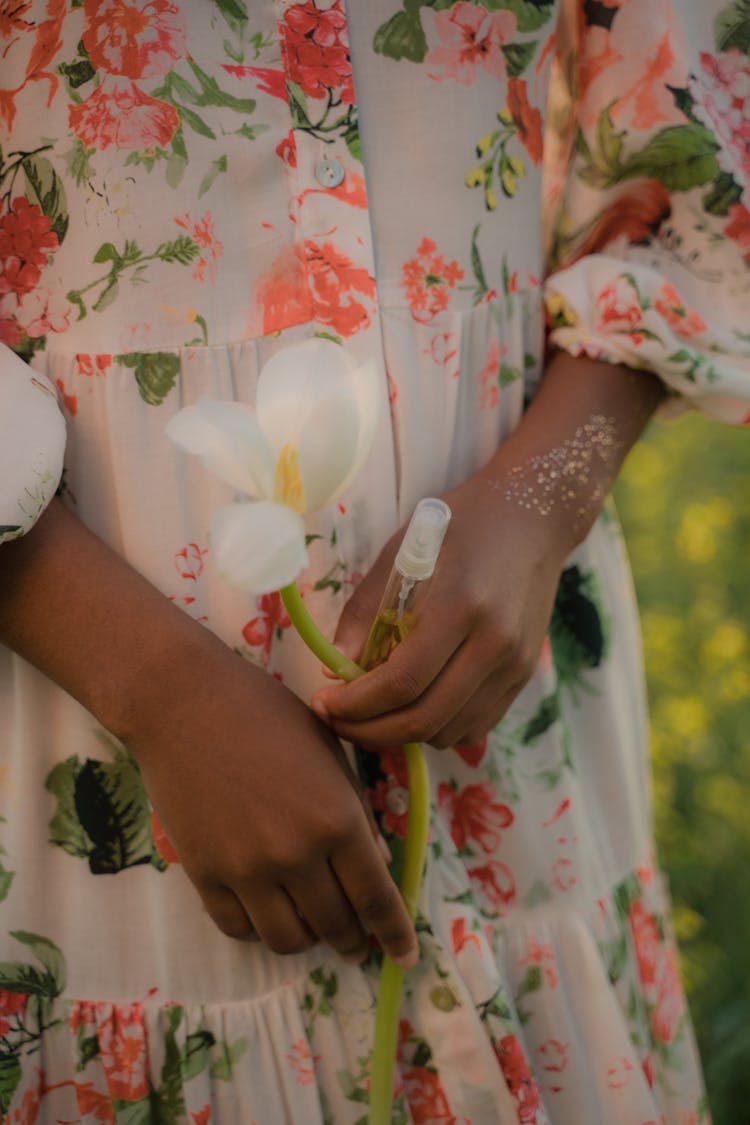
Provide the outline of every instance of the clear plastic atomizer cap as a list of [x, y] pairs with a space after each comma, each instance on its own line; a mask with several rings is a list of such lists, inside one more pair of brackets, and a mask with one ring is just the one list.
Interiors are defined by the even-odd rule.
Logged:
[[418, 581], [431, 577], [451, 516], [451, 510], [445, 502], [436, 498], [424, 498], [418, 502], [399, 548], [394, 564], [395, 568], [402, 576]]

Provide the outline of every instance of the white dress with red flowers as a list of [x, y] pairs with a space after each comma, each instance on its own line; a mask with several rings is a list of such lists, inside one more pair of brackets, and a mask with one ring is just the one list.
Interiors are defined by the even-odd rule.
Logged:
[[[439, 493], [478, 468], [516, 424], [541, 375], [544, 275], [552, 340], [561, 347], [657, 371], [677, 396], [735, 423], [750, 412], [750, 354], [746, 315], [750, 253], [750, 65], [739, 0], [631, 0], [610, 5], [554, 0], [435, 3], [392, 0], [32, 0], [0, 10], [0, 339], [0, 541], [26, 532], [59, 486], [71, 509], [171, 599], [308, 699], [320, 672], [292, 631], [277, 594], [249, 602], [218, 580], [206, 538], [212, 513], [228, 494], [165, 441], [165, 424], [177, 409], [202, 395], [253, 402], [258, 367], [285, 343], [323, 332], [379, 364], [383, 415], [371, 466], [335, 509], [316, 517], [303, 591], [314, 618], [331, 631], [353, 585], [420, 496]], [[682, 1125], [708, 1121], [660, 875], [653, 862], [647, 743], [638, 630], [619, 530], [609, 510], [567, 563], [536, 675], [483, 744], [428, 754], [434, 814], [419, 916], [422, 959], [405, 984], [394, 1122], [550, 1125]], [[365, 1121], [378, 963], [354, 969], [322, 947], [287, 959], [222, 936], [207, 918], [150, 806], [134, 761], [80, 706], [22, 660], [0, 649], [0, 899], [0, 1111], [4, 1122], [351, 1125]], [[400, 753], [363, 755], [359, 768], [398, 864], [406, 825], [407, 791]], [[575, 76], [573, 103], [560, 83], [549, 109], [550, 74]]]

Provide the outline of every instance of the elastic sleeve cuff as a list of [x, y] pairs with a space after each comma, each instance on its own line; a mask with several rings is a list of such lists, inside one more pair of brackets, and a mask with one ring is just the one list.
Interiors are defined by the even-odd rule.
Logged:
[[574, 355], [582, 355], [656, 373], [676, 396], [717, 419], [734, 424], [750, 423], [750, 338], [744, 339], [721, 323], [721, 312], [692, 304], [655, 268], [605, 255], [591, 255], [552, 275], [545, 284], [545, 297], [551, 344]]
[[0, 544], [25, 534], [34, 524], [54, 496], [62, 474], [66, 435], [65, 421], [58, 404], [55, 390], [46, 378], [31, 369], [10, 350], [0, 345]]

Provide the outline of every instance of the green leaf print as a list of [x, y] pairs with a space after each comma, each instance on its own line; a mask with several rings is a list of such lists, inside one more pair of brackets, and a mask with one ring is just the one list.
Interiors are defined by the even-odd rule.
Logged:
[[213, 0], [223, 16], [231, 26], [231, 21], [247, 21], [248, 15], [245, 4], [240, 0]]
[[736, 182], [731, 174], [723, 171], [715, 178], [710, 189], [702, 198], [703, 209], [712, 214], [724, 217], [728, 215], [730, 206], [740, 201], [742, 194], [742, 189]]
[[21, 162], [26, 178], [26, 197], [33, 203], [38, 203], [43, 213], [49, 218], [52, 231], [57, 235], [59, 243], [63, 241], [69, 225], [69, 219], [65, 189], [62, 181], [47, 158], [39, 155], [28, 155]]
[[419, 63], [423, 61], [427, 52], [427, 43], [417, 7], [410, 5], [410, 10], [398, 12], [385, 23], [379, 27], [374, 37], [373, 47], [376, 52], [395, 60], [407, 59], [412, 62]]
[[720, 173], [716, 157], [718, 146], [711, 131], [701, 124], [691, 123], [666, 128], [652, 137], [643, 149], [631, 156], [624, 166], [620, 178], [648, 175], [658, 179], [668, 190], [685, 191], [713, 180]]
[[151, 862], [153, 847], [150, 825], [150, 811], [138, 770], [133, 761], [123, 754], [113, 763], [87, 760], [76, 778], [75, 802], [80, 822], [94, 845], [89, 857], [89, 865], [93, 874], [113, 873], [134, 865]]
[[155, 848], [151, 828], [151, 811], [137, 764], [126, 751], [108, 742], [114, 753], [114, 761], [82, 760], [74, 756], [55, 766], [46, 779], [45, 787], [57, 798], [58, 806], [50, 822], [50, 841], [78, 858], [87, 858], [92, 874], [111, 874], [132, 866], [150, 863], [159, 870], [165, 870], [167, 865]]
[[508, 77], [517, 77], [521, 75], [533, 57], [537, 47], [537, 41], [528, 41], [515, 43], [503, 44], [501, 49], [506, 61]]
[[227, 171], [228, 162], [226, 155], [225, 154], [213, 161], [208, 171], [204, 176], [200, 184], [198, 192], [198, 198], [202, 197], [211, 187], [218, 175]]
[[222, 1053], [211, 1065], [210, 1074], [213, 1079], [223, 1081], [231, 1080], [234, 1066], [248, 1048], [248, 1041], [244, 1037], [237, 1040], [232, 1044], [221, 1042], [218, 1046]]
[[58, 799], [57, 810], [49, 822], [50, 842], [72, 855], [79, 858], [88, 856], [93, 848], [92, 842], [82, 827], [76, 810], [75, 799], [75, 780], [81, 768], [80, 761], [77, 757], [72, 757], [55, 766], [45, 780], [45, 788]]
[[181, 1063], [182, 1078], [185, 1083], [199, 1074], [210, 1064], [209, 1050], [216, 1042], [214, 1035], [205, 1029], [189, 1034], [186, 1040]]
[[0, 1051], [0, 1109], [4, 1115], [8, 1112], [14, 1095], [22, 1077], [22, 1070], [20, 1061], [17, 1053]]
[[571, 688], [581, 683], [584, 669], [597, 668], [602, 662], [608, 649], [608, 636], [595, 577], [592, 572], [583, 573], [577, 565], [564, 569], [561, 576], [550, 625], [550, 638], [555, 666], [560, 684]]
[[12, 931], [11, 936], [20, 943], [27, 945], [44, 968], [54, 984], [54, 991], [48, 995], [55, 996], [62, 994], [66, 984], [66, 970], [65, 961], [61, 951], [52, 941], [40, 935], [25, 931]]
[[717, 50], [725, 51], [735, 48], [746, 54], [750, 54], [750, 0], [737, 0], [716, 17], [714, 28]]
[[167, 352], [151, 352], [147, 353], [131, 353], [113, 357], [116, 363], [134, 370], [137, 386], [142, 399], [149, 405], [160, 406], [174, 386], [179, 372], [180, 362], [178, 355]]
[[543, 699], [534, 715], [523, 726], [520, 731], [520, 740], [523, 745], [528, 745], [539, 739], [560, 717], [560, 710], [559, 699], [556, 693], [553, 693]]

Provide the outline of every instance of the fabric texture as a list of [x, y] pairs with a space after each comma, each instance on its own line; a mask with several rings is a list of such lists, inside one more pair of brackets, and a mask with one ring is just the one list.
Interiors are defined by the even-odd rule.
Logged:
[[[358, 578], [421, 496], [438, 494], [479, 468], [517, 424], [541, 377], [545, 344], [543, 278], [554, 345], [659, 372], [674, 394], [734, 423], [750, 414], [749, 340], [741, 311], [750, 278], [750, 217], [742, 195], [750, 166], [750, 68], [738, 1], [628, 0], [610, 5], [546, 0], [443, 4], [329, 0], [31, 0], [0, 16], [2, 42], [0, 263], [0, 541], [27, 531], [57, 487], [72, 511], [173, 601], [306, 699], [322, 681], [274, 593], [249, 602], [215, 575], [207, 536], [212, 513], [230, 494], [164, 439], [168, 418], [201, 395], [253, 403], [259, 367], [284, 344], [323, 332], [379, 366], [383, 417], [369, 466], [336, 507], [309, 520], [311, 566], [300, 582], [313, 618], [330, 632]], [[696, 1125], [709, 1120], [670, 928], [668, 897], [653, 854], [646, 719], [637, 619], [620, 531], [609, 507], [567, 563], [536, 675], [481, 745], [428, 753], [433, 822], [419, 917], [422, 959], [405, 983], [394, 1122], [498, 1125]], [[365, 1120], [378, 959], [356, 970], [322, 947], [287, 959], [225, 937], [209, 921], [150, 805], [133, 758], [74, 701], [11, 652], [0, 650], [1, 857], [0, 1097], [4, 1122], [359, 1125]], [[359, 754], [359, 769], [398, 865], [407, 816], [406, 773], [399, 751]]]

